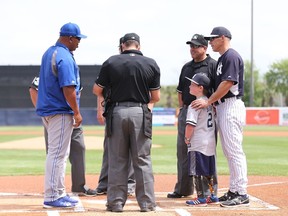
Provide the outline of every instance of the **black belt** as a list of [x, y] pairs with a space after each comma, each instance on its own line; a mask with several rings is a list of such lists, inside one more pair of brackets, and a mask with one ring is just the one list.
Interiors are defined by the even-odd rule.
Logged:
[[115, 102], [115, 106], [119, 106], [132, 107], [141, 107], [142, 105], [142, 103], [140, 102], [133, 102], [127, 101], [129, 102]]
[[187, 109], [189, 106], [190, 105], [187, 105], [183, 104], [183, 108]]
[[214, 103], [216, 106], [220, 104], [225, 102], [226, 99], [234, 98], [239, 99], [243, 98], [242, 97], [242, 96], [237, 95], [239, 96], [235, 96], [229, 97], [227, 98], [222, 98], [215, 102]]

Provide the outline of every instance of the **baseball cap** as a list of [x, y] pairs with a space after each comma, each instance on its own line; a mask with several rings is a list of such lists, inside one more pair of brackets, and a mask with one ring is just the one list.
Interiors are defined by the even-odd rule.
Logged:
[[217, 27], [213, 28], [213, 29], [210, 35], [208, 36], [203, 37], [207, 40], [210, 40], [212, 38], [222, 36], [222, 35], [228, 38], [232, 39], [232, 36], [230, 32], [227, 28], [221, 26]]
[[124, 35], [122, 43], [124, 43], [128, 41], [128, 40], [132, 40], [137, 41], [140, 45], [140, 37], [135, 33], [128, 33]]
[[124, 37], [121, 37], [119, 40], [119, 48], [120, 46], [123, 42]]
[[60, 36], [72, 36], [82, 38], [87, 38], [87, 36], [82, 34], [81, 34], [79, 26], [76, 24], [70, 22], [65, 24], [61, 27], [60, 32]]
[[201, 73], [197, 73], [191, 78], [193, 79], [191, 79], [187, 77], [184, 78], [186, 78], [197, 85], [202, 86], [206, 89], [208, 89], [210, 84], [210, 80], [206, 74], [199, 72]]
[[187, 41], [186, 44], [192, 44], [197, 45], [208, 46], [208, 42], [207, 41], [204, 37], [203, 35], [198, 34], [194, 34], [191, 40], [192, 41]]

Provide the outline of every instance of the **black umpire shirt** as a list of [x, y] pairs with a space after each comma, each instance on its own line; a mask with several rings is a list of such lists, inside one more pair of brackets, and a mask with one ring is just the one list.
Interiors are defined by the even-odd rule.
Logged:
[[210, 87], [213, 82], [214, 73], [216, 72], [216, 67], [217, 61], [213, 59], [207, 54], [207, 58], [204, 60], [200, 62], [194, 62], [194, 60], [191, 61], [185, 64], [182, 68], [181, 73], [179, 78], [179, 82], [177, 88], [177, 92], [182, 94], [182, 96], [183, 104], [188, 106], [192, 101], [196, 99], [196, 97], [195, 96], [190, 94], [189, 91], [190, 91], [189, 87], [191, 83], [188, 79], [184, 78], [187, 77], [191, 79], [194, 75], [195, 74], [201, 72], [207, 74], [211, 81], [210, 82]]
[[146, 104], [150, 103], [150, 91], [160, 89], [160, 70], [157, 64], [153, 59], [143, 56], [142, 52], [137, 50], [126, 50], [122, 53], [117, 55], [112, 56], [105, 61], [102, 66], [98, 77], [95, 82], [98, 85], [103, 88], [111, 88], [111, 93], [110, 98], [111, 102], [140, 102]]

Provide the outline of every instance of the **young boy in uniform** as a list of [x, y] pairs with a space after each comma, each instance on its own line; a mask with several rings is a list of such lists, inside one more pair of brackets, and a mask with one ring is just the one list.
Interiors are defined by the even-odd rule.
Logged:
[[[189, 106], [187, 114], [185, 134], [185, 142], [188, 146], [189, 175], [194, 177], [195, 181], [195, 186], [197, 193], [197, 198], [190, 200], [186, 201], [186, 204], [190, 206], [207, 206], [207, 204], [218, 204], [219, 202], [218, 197], [214, 195], [213, 184], [213, 176], [216, 170], [215, 163], [216, 145], [214, 111], [212, 106], [208, 106], [208, 107], [204, 109], [200, 109], [196, 110]], [[191, 81], [190, 90], [190, 94], [195, 95], [197, 99], [200, 98], [207, 98], [208, 91], [210, 84], [210, 79], [203, 73], [197, 73], [191, 78], [185, 77]], [[211, 195], [205, 198], [203, 184], [207, 183], [209, 187]], [[206, 177], [206, 181], [204, 181]]]

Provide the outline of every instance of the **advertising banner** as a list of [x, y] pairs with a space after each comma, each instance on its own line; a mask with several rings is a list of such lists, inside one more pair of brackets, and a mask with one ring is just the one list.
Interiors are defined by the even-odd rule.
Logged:
[[279, 109], [277, 108], [246, 108], [246, 125], [279, 125]]

